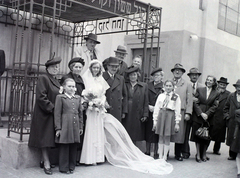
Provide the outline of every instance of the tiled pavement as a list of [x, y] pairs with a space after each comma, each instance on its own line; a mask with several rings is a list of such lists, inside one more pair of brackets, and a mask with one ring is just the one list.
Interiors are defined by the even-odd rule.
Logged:
[[220, 156], [212, 154], [212, 149], [213, 143], [210, 144], [208, 151], [208, 157], [210, 157], [210, 161], [202, 163], [197, 163], [195, 160], [195, 144], [192, 142], [190, 142], [191, 150], [191, 157], [187, 160], [181, 162], [177, 161], [173, 158], [173, 149], [174, 145], [171, 144], [170, 158], [169, 158], [168, 162], [172, 164], [174, 168], [173, 172], [171, 174], [162, 176], [141, 173], [136, 171], [120, 168], [115, 167], [106, 162], [106, 163], [95, 166], [82, 166], [76, 167], [74, 174], [65, 174], [59, 173], [57, 167], [53, 169], [53, 175], [49, 176], [49, 175], [44, 174], [43, 170], [38, 167], [30, 168], [18, 169], [18, 170], [8, 167], [4, 164], [0, 157], [0, 178], [35, 178], [50, 177], [54, 178], [65, 177], [72, 178], [70, 177], [89, 178], [144, 178], [199, 178], [236, 178], [237, 171], [236, 166], [236, 162], [227, 160], [228, 154], [228, 147], [224, 144], [222, 144], [221, 152], [222, 154]]

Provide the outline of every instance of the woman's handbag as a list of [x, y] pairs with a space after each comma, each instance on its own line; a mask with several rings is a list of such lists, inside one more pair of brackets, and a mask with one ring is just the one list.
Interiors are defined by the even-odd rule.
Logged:
[[196, 132], [196, 136], [199, 138], [206, 140], [210, 140], [211, 138], [209, 134], [209, 129], [210, 125], [209, 122], [206, 121], [206, 122], [208, 125], [209, 126], [204, 126], [204, 122], [202, 125]]

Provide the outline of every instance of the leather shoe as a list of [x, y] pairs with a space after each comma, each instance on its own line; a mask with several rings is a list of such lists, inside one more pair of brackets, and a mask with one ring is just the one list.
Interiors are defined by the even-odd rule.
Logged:
[[198, 159], [196, 154], [195, 158], [196, 162], [201, 163], [201, 159]]
[[44, 170], [45, 174], [52, 175], [52, 171], [51, 168], [48, 168], [48, 169], [44, 167]]
[[70, 171], [59, 171], [62, 173], [66, 174], [70, 174]]
[[209, 161], [210, 159], [210, 158], [206, 156], [206, 160]]
[[70, 174], [73, 174], [74, 170], [70, 169], [69, 170]]
[[213, 154], [217, 155], [221, 155], [221, 153], [219, 152], [213, 152]]
[[188, 155], [183, 155], [183, 159], [187, 159], [191, 156]]
[[158, 159], [159, 158], [159, 154], [154, 154], [154, 159]]
[[183, 159], [180, 155], [180, 157], [175, 156], [175, 159], [179, 161], [183, 161]]
[[207, 158], [202, 158], [201, 160], [204, 162], [208, 161], [207, 160]]
[[232, 157], [228, 157], [228, 160], [236, 160], [236, 158]]
[[150, 156], [150, 153], [145, 152], [146, 155]]
[[[40, 161], [40, 168], [44, 168], [44, 161]], [[55, 165], [51, 164], [50, 166], [51, 168], [55, 168]]]

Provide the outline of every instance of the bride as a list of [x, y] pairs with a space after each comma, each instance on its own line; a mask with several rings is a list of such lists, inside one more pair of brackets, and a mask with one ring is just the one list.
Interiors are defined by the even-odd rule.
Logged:
[[88, 103], [86, 127], [85, 132], [83, 145], [80, 163], [89, 164], [94, 164], [104, 162], [105, 155], [109, 163], [115, 166], [134, 170], [146, 173], [156, 174], [160, 175], [167, 174], [171, 173], [173, 169], [172, 165], [166, 162], [162, 159], [155, 160], [151, 157], [144, 154], [134, 145], [125, 129], [119, 121], [111, 115], [106, 112], [106, 100], [105, 93], [109, 86], [102, 76], [102, 70], [103, 70], [101, 62], [97, 60], [92, 60], [88, 69], [83, 75], [84, 84], [86, 89], [84, 90], [82, 94], [84, 98]]

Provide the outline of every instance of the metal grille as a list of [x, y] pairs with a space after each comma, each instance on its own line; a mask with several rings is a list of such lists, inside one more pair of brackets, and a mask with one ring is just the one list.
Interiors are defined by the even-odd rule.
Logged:
[[[20, 140], [22, 140], [23, 135], [28, 133], [35, 101], [35, 89], [38, 76], [45, 71], [44, 64], [55, 51], [56, 56], [60, 56], [64, 59], [71, 59], [75, 45], [82, 45], [84, 36], [92, 32], [99, 35], [118, 33], [135, 33], [143, 45], [144, 51], [143, 58], [147, 59], [146, 53], [147, 45], [151, 47], [151, 52], [150, 57], [152, 54], [153, 42], [157, 43], [159, 50], [160, 37], [161, 15], [161, 8], [157, 8], [150, 5], [141, 3], [137, 1], [125, 0], [118, 1], [110, 0], [105, 1], [73, 0], [9, 0], [11, 1], [0, 0], [0, 22], [14, 29], [12, 41], [11, 54], [12, 68], [2, 78], [1, 83], [6, 89], [11, 88], [1, 96], [10, 95], [10, 100], [4, 99], [4, 113], [9, 115], [8, 137], [11, 132], [20, 133]], [[144, 73], [149, 75], [149, 69], [152, 65], [150, 60], [144, 60], [144, 65], [149, 66]], [[62, 61], [63, 66], [67, 66], [67, 60]], [[66, 69], [62, 68], [60, 73], [66, 73]], [[159, 51], [155, 56], [159, 57]], [[87, 11], [89, 14], [85, 14]]]

